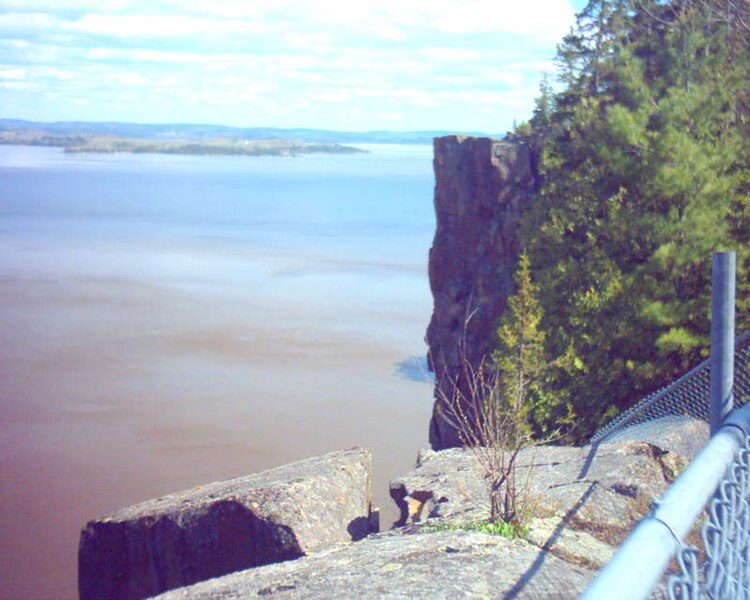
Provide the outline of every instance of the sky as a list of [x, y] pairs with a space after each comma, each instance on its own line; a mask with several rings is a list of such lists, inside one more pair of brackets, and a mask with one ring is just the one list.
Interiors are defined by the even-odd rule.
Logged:
[[554, 49], [585, 4], [584, 0], [0, 0], [0, 117], [44, 121], [120, 121], [144, 123], [206, 123], [245, 127], [301, 127], [355, 131], [387, 130], [400, 131], [433, 130], [502, 133], [530, 117], [543, 73], [555, 76]]

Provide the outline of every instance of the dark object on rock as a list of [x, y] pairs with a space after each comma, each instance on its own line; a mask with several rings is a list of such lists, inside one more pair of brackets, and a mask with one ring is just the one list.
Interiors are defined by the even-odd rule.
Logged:
[[207, 485], [126, 508], [110, 516], [88, 523], [82, 532], [79, 550], [79, 600], [135, 600], [245, 568], [296, 558], [327, 544], [361, 539], [370, 533], [371, 456], [368, 450], [355, 448], [305, 460], [257, 474]]
[[513, 598], [519, 599], [553, 598], [577, 598], [595, 573], [585, 568], [569, 564], [528, 543], [473, 531], [450, 530], [409, 534], [399, 531], [372, 536], [358, 544], [326, 549], [297, 560], [244, 571], [164, 594], [157, 600], [208, 600], [271, 597], [281, 599], [357, 598], [363, 600], [389, 598], [418, 598], [434, 600], [462, 598]]
[[460, 136], [449, 136], [435, 139], [434, 148], [436, 231], [429, 259], [429, 278], [434, 301], [433, 315], [426, 334], [430, 352], [430, 365], [436, 376], [436, 386], [443, 391], [437, 394], [430, 429], [430, 444], [437, 450], [462, 445], [456, 431], [441, 418], [441, 398], [452, 398], [452, 381], [462, 385], [462, 360], [466, 360], [475, 370], [492, 348], [496, 324], [506, 307], [507, 299], [512, 292], [513, 278], [519, 255], [518, 228], [521, 214], [529, 204], [536, 185], [531, 151], [521, 143]]
[[[526, 448], [518, 455], [516, 477], [518, 493], [527, 495], [526, 506], [529, 510], [529, 532], [525, 538], [531, 542], [567, 561], [595, 568], [601, 567], [611, 556], [616, 546], [627, 536], [633, 525], [649, 511], [653, 498], [660, 496], [689, 461], [688, 457], [643, 442], [620, 442], [586, 447], [543, 446]], [[488, 486], [479, 464], [469, 448], [455, 448], [437, 452], [420, 452], [416, 470], [391, 482], [391, 495], [401, 510], [399, 525], [416, 525], [426, 523], [465, 523], [486, 521], [490, 514]]]

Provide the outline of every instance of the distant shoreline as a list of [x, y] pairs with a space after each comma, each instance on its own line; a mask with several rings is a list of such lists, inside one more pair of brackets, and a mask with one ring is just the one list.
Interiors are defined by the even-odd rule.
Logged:
[[407, 131], [340, 131], [304, 128], [250, 127], [234, 127], [221, 125], [172, 123], [153, 124], [116, 122], [96, 122], [74, 121], [45, 122], [6, 118], [0, 118], [0, 136], [34, 133], [41, 136], [60, 138], [70, 138], [86, 136], [123, 138], [133, 140], [176, 142], [235, 141], [239, 140], [258, 141], [280, 141], [317, 144], [341, 144], [354, 145], [367, 143], [374, 144], [425, 144], [432, 145], [434, 138], [450, 135], [469, 135], [475, 137], [503, 138], [504, 134], [471, 131], [449, 130]]
[[358, 154], [369, 152], [359, 148], [333, 143], [314, 143], [289, 140], [206, 139], [202, 140], [152, 140], [109, 135], [72, 134], [66, 135], [53, 135], [38, 131], [21, 130], [17, 131], [0, 131], [0, 145], [24, 145], [63, 148], [66, 153], [127, 154], [163, 154], [203, 156], [268, 156], [291, 157], [309, 154]]

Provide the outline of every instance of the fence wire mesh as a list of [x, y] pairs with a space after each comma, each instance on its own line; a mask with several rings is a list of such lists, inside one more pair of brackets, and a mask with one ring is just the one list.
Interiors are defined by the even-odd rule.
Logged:
[[[667, 596], [672, 600], [734, 598], [750, 599], [750, 438], [748, 436], [698, 522], [703, 521], [700, 540], [695, 546], [679, 541], [673, 565], [677, 568], [664, 577], [651, 597]], [[705, 360], [676, 381], [651, 394], [597, 432], [591, 439], [591, 443], [631, 440], [644, 441], [657, 440], [663, 442], [671, 425], [684, 425], [687, 420], [699, 424], [706, 435], [710, 416], [710, 360]], [[734, 410], [750, 402], [750, 330], [736, 338], [735, 345], [733, 392]], [[699, 447], [686, 454], [694, 456]], [[700, 447], [707, 437], [700, 436]], [[690, 429], [690, 433], [698, 433], [698, 429]]]
[[[590, 439], [591, 443], [631, 440], [648, 441], [653, 437], [659, 437], [667, 427], [689, 421], [699, 420], [708, 423], [710, 419], [710, 360], [706, 359], [686, 374], [663, 388], [651, 394], [623, 413], [601, 429]], [[733, 399], [735, 408], [743, 405], [750, 400], [750, 330], [736, 338], [735, 350]]]
[[750, 437], [746, 439], [735, 461], [729, 468], [708, 508], [708, 518], [702, 527], [702, 547], [706, 558], [702, 561], [699, 549], [691, 545], [683, 545], [677, 553], [679, 573], [668, 578], [668, 591], [670, 600], [736, 599], [747, 600], [750, 596], [750, 505], [747, 500], [750, 495]]

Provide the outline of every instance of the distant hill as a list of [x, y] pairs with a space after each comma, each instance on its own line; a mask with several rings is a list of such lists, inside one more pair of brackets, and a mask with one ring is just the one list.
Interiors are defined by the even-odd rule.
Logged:
[[59, 122], [39, 122], [11, 119], [0, 119], [0, 131], [31, 131], [52, 136], [68, 136], [81, 135], [112, 136], [150, 140], [183, 141], [208, 140], [291, 140], [310, 143], [355, 143], [430, 144], [433, 138], [458, 133], [477, 136], [503, 137], [503, 135], [489, 134], [478, 132], [461, 132], [444, 130], [403, 132], [389, 131], [352, 132], [301, 128], [290, 129], [259, 127], [242, 128], [205, 124], [142, 124], [115, 122], [85, 122], [81, 121]]

